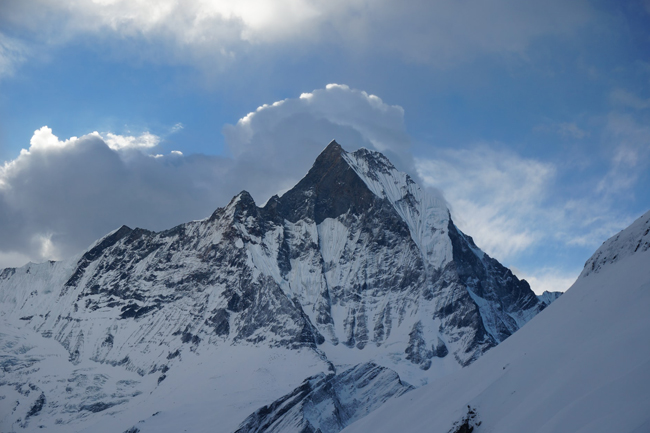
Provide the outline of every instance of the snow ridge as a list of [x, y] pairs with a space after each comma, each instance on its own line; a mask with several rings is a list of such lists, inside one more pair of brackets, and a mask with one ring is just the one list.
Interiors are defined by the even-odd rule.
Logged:
[[602, 268], [632, 255], [646, 252], [650, 247], [650, 212], [648, 212], [635, 221], [627, 228], [606, 241], [586, 263], [580, 278], [586, 277], [593, 273], [598, 273]]

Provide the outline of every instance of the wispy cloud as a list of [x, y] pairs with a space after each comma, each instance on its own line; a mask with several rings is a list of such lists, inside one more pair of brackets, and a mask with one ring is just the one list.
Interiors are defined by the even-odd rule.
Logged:
[[640, 110], [650, 108], [650, 98], [643, 98], [626, 90], [621, 88], [618, 88], [613, 90], [610, 94], [610, 101], [615, 104]]
[[630, 115], [611, 113], [607, 118], [605, 130], [606, 139], [610, 145], [611, 150], [609, 156], [611, 162], [609, 171], [598, 184], [597, 191], [607, 195], [612, 195], [630, 192], [631, 187], [635, 185], [640, 175], [650, 167], [650, 126], [639, 121]]
[[[441, 189], [450, 204], [455, 222], [465, 231], [473, 236], [479, 246], [492, 256], [506, 263], [517, 263], [521, 254], [545, 254], [564, 250], [568, 247], [582, 247], [592, 251], [609, 237], [629, 224], [637, 216], [619, 209], [621, 194], [634, 191], [642, 167], [647, 167], [649, 160], [640, 125], [615, 122], [609, 125], [632, 140], [620, 143], [610, 157], [609, 168], [605, 173], [596, 172], [570, 183], [565, 180], [574, 168], [563, 163], [527, 158], [496, 144], [483, 144], [461, 149], [440, 149], [434, 158], [418, 158], [415, 166], [426, 184]], [[519, 274], [528, 280], [537, 292], [550, 288], [557, 290], [579, 275], [579, 268], [569, 272], [563, 267], [536, 270], [522, 265]]]
[[569, 137], [577, 139], [582, 139], [589, 136], [589, 132], [586, 131], [580, 128], [574, 123], [560, 123], [558, 126], [558, 132], [565, 137]]
[[502, 259], [507, 258], [527, 248], [545, 235], [537, 223], [545, 217], [538, 212], [543, 209], [556, 175], [556, 169], [554, 165], [530, 159], [526, 159], [506, 150], [496, 150], [484, 144], [468, 149], [450, 149], [442, 151], [437, 159], [416, 159], [416, 166], [420, 175], [428, 185], [441, 189], [450, 203], [458, 224], [475, 238], [481, 247], [490, 254]]
[[557, 134], [565, 138], [580, 140], [590, 136], [590, 132], [585, 130], [581, 128], [574, 122], [562, 122], [558, 123], [543, 124], [536, 126], [532, 131], [539, 132], [552, 133]]
[[29, 55], [29, 49], [25, 43], [17, 39], [9, 37], [0, 32], [0, 80], [13, 75], [20, 64], [26, 61]]

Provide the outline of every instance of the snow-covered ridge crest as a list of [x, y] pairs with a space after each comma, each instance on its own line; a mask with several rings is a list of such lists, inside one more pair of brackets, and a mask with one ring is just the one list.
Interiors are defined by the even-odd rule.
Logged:
[[604, 242], [602, 246], [598, 249], [586, 263], [582, 272], [579, 278], [586, 277], [593, 273], [598, 273], [603, 267], [616, 262], [624, 258], [650, 249], [650, 211], [648, 211], [628, 227], [616, 235]]
[[449, 224], [449, 210], [444, 200], [429, 193], [420, 188], [411, 178], [408, 174], [398, 171], [388, 159], [380, 153], [362, 148], [352, 153], [342, 151], [342, 156], [373, 193], [379, 197], [389, 200], [395, 209], [408, 226], [412, 238], [422, 252], [425, 263], [436, 269], [440, 269], [453, 258], [451, 244], [446, 231]]

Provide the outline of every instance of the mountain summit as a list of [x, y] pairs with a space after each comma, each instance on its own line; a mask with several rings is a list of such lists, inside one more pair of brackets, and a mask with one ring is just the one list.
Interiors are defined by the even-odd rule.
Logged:
[[[418, 386], [469, 364], [517, 330], [547, 305], [536, 297], [527, 284], [481, 250], [454, 225], [444, 201], [427, 193], [380, 153], [364, 149], [349, 153], [333, 140], [320, 155], [305, 177], [291, 190], [259, 207], [245, 190], [205, 220], [189, 222], [159, 233], [123, 227], [97, 241], [81, 257], [61, 263], [31, 264], [19, 269], [5, 269], [0, 275], [0, 306], [7, 328], [16, 329], [16, 342], [29, 335], [29, 347], [54, 346], [65, 351], [64, 366], [53, 378], [15, 367], [8, 383], [20, 383], [32, 390], [15, 399], [23, 404], [2, 415], [4, 422], [56, 426], [94, 429], [102, 414], [122, 413], [119, 419], [139, 421], [127, 402], [136, 401], [152, 410], [171, 414], [172, 403], [162, 398], [173, 389], [191, 401], [199, 397], [223, 402], [222, 413], [195, 414], [192, 423], [206, 416], [221, 416], [223, 431], [232, 431], [254, 410], [284, 395], [304, 395], [294, 389], [302, 385], [314, 390], [334, 383], [347, 384], [380, 374], [387, 382], [362, 382], [391, 391], [378, 401], [406, 392], [399, 380]], [[257, 432], [264, 425], [263, 412], [245, 424]], [[22, 410], [33, 406], [40, 391], [47, 404], [34, 413]], [[330, 421], [334, 432], [357, 416]], [[26, 352], [12, 354], [14, 365], [24, 365]], [[321, 374], [320, 379], [302, 384], [303, 379]], [[154, 425], [166, 416], [159, 416], [146, 425]], [[215, 376], [205, 365], [220, 369]], [[368, 411], [376, 402], [355, 410]]]

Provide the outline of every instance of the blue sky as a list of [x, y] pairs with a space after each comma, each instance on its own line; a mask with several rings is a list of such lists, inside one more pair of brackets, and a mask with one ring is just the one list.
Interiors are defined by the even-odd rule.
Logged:
[[305, 173], [320, 150], [334, 137], [349, 151], [363, 146], [382, 151], [426, 186], [440, 189], [448, 200], [455, 222], [485, 250], [531, 282], [535, 290], [565, 290], [598, 245], [650, 208], [650, 41], [650, 1], [612, 1], [379, 1], [259, 0], [223, 1], [177, 0], [29, 1], [6, 0], [0, 4], [0, 160], [5, 162], [0, 171], [0, 267], [70, 257], [107, 232], [123, 224], [159, 229], [206, 216], [244, 188], [261, 204], [273, 193], [286, 190]]

